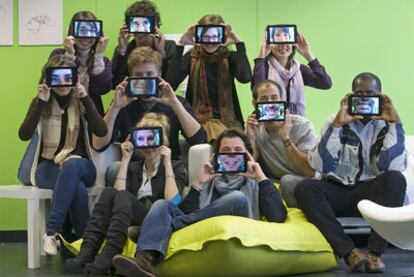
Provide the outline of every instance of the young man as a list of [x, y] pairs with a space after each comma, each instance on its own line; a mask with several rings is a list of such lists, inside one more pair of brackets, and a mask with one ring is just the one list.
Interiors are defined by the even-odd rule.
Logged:
[[136, 257], [132, 259], [119, 255], [114, 257], [113, 264], [120, 273], [126, 276], [155, 276], [155, 265], [163, 259], [167, 252], [169, 240], [173, 232], [192, 224], [211, 217], [223, 215], [234, 215], [259, 219], [264, 215], [270, 222], [284, 222], [287, 213], [277, 189], [273, 185], [272, 181], [266, 177], [260, 167], [249, 153], [250, 147], [248, 139], [244, 133], [234, 129], [225, 130], [217, 139], [214, 153], [246, 153], [249, 158], [247, 173], [227, 173], [222, 174], [212, 173], [213, 165], [207, 161], [200, 169], [196, 180], [193, 184], [190, 192], [179, 208], [163, 200], [155, 202], [144, 220], [139, 237]]
[[[117, 87], [113, 101], [104, 118], [108, 128], [108, 132], [106, 136], [102, 137], [93, 136], [93, 147], [99, 151], [103, 151], [107, 146], [114, 141], [124, 142], [129, 134], [131, 128], [145, 113], [149, 112], [164, 113], [169, 119], [170, 128], [169, 143], [172, 152], [172, 156], [175, 160], [180, 155], [179, 140], [179, 132], [181, 131], [189, 145], [193, 145], [206, 142], [206, 133], [192, 115], [192, 109], [189, 103], [182, 97], [176, 96], [170, 85], [160, 77], [161, 73], [161, 55], [157, 52], [148, 47], [139, 47], [132, 52], [128, 59], [128, 69], [131, 76], [142, 77], [157, 77], [160, 81], [159, 86], [161, 93], [161, 97], [144, 98], [128, 97], [125, 93], [126, 87], [128, 83], [126, 77]], [[110, 167], [107, 180], [107, 185], [112, 185], [118, 172], [119, 163]]]
[[366, 97], [373, 96], [381, 96], [383, 100], [382, 115], [374, 117], [348, 114], [348, 98], [351, 94], [346, 95], [341, 101], [340, 110], [334, 119], [329, 117], [327, 126], [323, 130], [321, 140], [318, 146], [309, 156], [310, 164], [318, 171], [322, 172], [325, 178], [321, 180], [308, 179], [299, 183], [294, 192], [295, 197], [301, 208], [309, 220], [317, 226], [330, 244], [337, 255], [344, 258], [353, 271], [361, 271], [365, 265], [366, 273], [385, 272], [385, 265], [380, 257], [387, 245], [386, 241], [373, 230], [368, 241], [368, 254], [364, 253], [355, 247], [352, 241], [344, 232], [336, 217], [360, 216], [356, 204], [363, 199], [368, 199], [385, 206], [396, 207], [403, 205], [406, 187], [406, 181], [401, 172], [405, 169], [406, 159], [403, 127], [397, 112], [388, 96], [380, 94], [381, 90], [381, 83], [378, 77], [371, 73], [361, 73], [354, 78], [352, 85], [353, 94]]
[[[137, 1], [128, 7], [123, 16], [154, 16], [155, 20], [155, 26], [156, 34], [143, 34], [135, 33], [133, 34], [128, 32], [128, 26], [124, 23], [119, 32], [118, 41], [118, 45], [115, 50], [112, 60], [113, 88], [115, 88], [128, 74], [127, 60], [132, 51], [136, 48], [146, 46], [151, 48], [159, 52], [163, 60], [161, 74], [164, 79], [168, 69], [169, 62], [175, 51], [176, 45], [174, 41], [165, 39], [164, 35], [159, 30], [161, 23], [160, 13], [158, 11], [156, 5], [151, 1], [143, 0], [141, 1]], [[129, 42], [130, 36], [134, 36], [133, 40]]]
[[[272, 121], [258, 122], [255, 113], [249, 116], [246, 131], [252, 145], [255, 158], [261, 165], [268, 177], [281, 180], [281, 192], [283, 197], [290, 207], [298, 207], [293, 195], [294, 188], [298, 182], [306, 177], [313, 177], [315, 173], [314, 169], [309, 165], [307, 152], [316, 144], [316, 139], [312, 123], [304, 117], [296, 115], [291, 115], [287, 110], [285, 121]], [[253, 87], [253, 98], [252, 103], [254, 107], [258, 102], [280, 101], [280, 87], [276, 82], [269, 80], [262, 80]]]

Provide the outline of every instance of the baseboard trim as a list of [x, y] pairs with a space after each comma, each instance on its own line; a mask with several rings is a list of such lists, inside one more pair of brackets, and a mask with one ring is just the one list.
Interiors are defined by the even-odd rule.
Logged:
[[21, 242], [27, 242], [27, 231], [25, 230], [13, 230], [11, 231], [0, 231], [0, 243]]

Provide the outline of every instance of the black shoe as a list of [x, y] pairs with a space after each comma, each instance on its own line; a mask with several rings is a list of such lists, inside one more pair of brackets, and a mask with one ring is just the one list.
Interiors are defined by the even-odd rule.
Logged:
[[113, 264], [117, 271], [118, 272], [127, 277], [156, 277], [155, 273], [155, 269], [153, 263], [154, 258], [150, 253], [142, 251], [144, 252], [138, 252], [135, 258], [130, 258], [120, 255], [116, 255], [113, 259]]
[[101, 254], [96, 257], [94, 261], [85, 265], [85, 269], [87, 273], [98, 274], [106, 274], [111, 271], [112, 267], [112, 256], [108, 255], [102, 256], [102, 254]]
[[83, 271], [84, 268], [87, 263], [90, 263], [94, 261], [95, 255], [91, 254], [92, 255], [82, 255], [81, 253], [76, 256], [77, 257], [67, 259], [65, 262], [65, 266], [68, 271], [71, 272], [79, 272]]

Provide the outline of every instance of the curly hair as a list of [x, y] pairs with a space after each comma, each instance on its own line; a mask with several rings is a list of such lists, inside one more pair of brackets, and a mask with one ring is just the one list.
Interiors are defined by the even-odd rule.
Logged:
[[141, 16], [154, 16], [155, 18], [155, 24], [159, 27], [161, 24], [161, 19], [160, 14], [155, 3], [149, 0], [144, 0], [140, 1], [137, 1], [131, 5], [127, 8], [124, 14], [126, 18], [128, 15]]

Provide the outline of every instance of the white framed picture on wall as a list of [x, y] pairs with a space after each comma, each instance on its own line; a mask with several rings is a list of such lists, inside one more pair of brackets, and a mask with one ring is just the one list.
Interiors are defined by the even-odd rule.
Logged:
[[62, 22], [63, 11], [62, 10], [62, 0], [19, 0], [19, 45], [59, 45], [63, 43]]
[[13, 45], [13, 0], [0, 0], [0, 45]]

